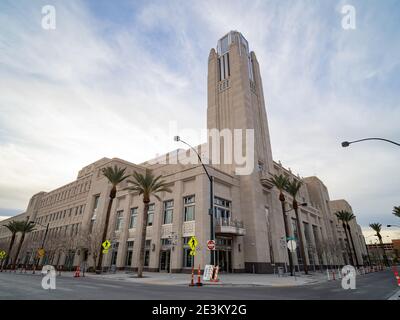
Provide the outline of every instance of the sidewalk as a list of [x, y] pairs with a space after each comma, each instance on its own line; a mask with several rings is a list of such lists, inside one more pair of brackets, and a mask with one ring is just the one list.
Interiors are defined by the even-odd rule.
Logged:
[[[218, 282], [205, 281], [201, 278], [202, 285], [219, 286], [272, 286], [276, 287], [293, 286], [299, 286], [313, 284], [327, 281], [326, 273], [313, 272], [306, 276], [303, 274], [299, 276], [297, 275], [292, 277], [288, 275], [280, 277], [278, 275], [270, 274], [220, 274]], [[110, 273], [106, 273], [99, 275], [91, 273], [86, 273], [85, 276], [92, 278], [124, 281], [147, 284], [168, 285], [189, 285], [191, 278], [191, 274], [173, 273], [173, 274], [153, 272], [143, 272], [143, 278], [137, 278], [135, 273], [117, 272], [114, 274]], [[197, 275], [195, 273], [194, 282], [197, 282]]]

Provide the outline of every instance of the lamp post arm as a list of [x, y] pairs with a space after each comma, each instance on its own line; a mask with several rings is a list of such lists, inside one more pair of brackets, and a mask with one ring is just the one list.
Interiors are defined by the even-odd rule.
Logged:
[[363, 141], [372, 140], [379, 140], [388, 142], [394, 144], [398, 146], [400, 146], [400, 144], [396, 142], [386, 139], [382, 138], [364, 138], [366, 139], [362, 139], [349, 142], [349, 144]]
[[196, 154], [201, 164], [207, 175], [209, 180], [210, 180], [211, 183], [212, 179], [206, 168], [206, 167], [202, 161], [200, 156], [199, 154], [193, 146], [192, 148], [192, 146], [181, 139], [179, 141], [183, 143], [193, 150]]

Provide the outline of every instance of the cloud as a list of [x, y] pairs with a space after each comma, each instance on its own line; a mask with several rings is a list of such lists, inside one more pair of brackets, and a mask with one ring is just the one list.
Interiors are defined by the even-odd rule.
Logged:
[[[0, 166], [3, 170], [0, 185], [0, 206], [7, 208], [25, 208], [30, 196], [41, 190], [50, 190], [73, 180], [80, 168], [104, 156], [121, 158], [138, 163], [178, 147], [167, 134], [160, 134], [157, 130], [167, 132], [171, 121], [176, 121], [179, 128], [202, 128], [206, 127], [207, 81], [207, 59], [210, 48], [215, 46], [218, 39], [232, 29], [241, 31], [255, 52], [260, 63], [274, 158], [301, 175], [318, 175], [328, 187], [332, 199], [345, 198], [350, 202], [360, 223], [366, 226], [371, 222], [396, 223], [396, 218], [391, 213], [392, 207], [399, 204], [399, 189], [398, 151], [394, 146], [374, 142], [354, 145], [347, 149], [340, 148], [340, 141], [370, 136], [380, 136], [399, 141], [398, 121], [400, 114], [398, 102], [400, 43], [397, 32], [400, 11], [394, 10], [395, 2], [389, 0], [384, 4], [356, 1], [357, 30], [346, 31], [341, 28], [341, 2], [312, 4], [300, 1], [293, 3], [277, 1], [187, 1], [151, 2], [125, 1], [112, 7], [104, 2], [54, 1], [57, 12], [57, 30], [47, 31], [40, 28], [41, 8], [45, 1], [8, 2], [0, 4]], [[202, 143], [200, 137], [192, 143]]]

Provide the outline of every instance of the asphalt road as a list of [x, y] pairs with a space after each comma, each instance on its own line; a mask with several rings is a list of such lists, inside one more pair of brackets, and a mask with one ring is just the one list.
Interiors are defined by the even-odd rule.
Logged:
[[96, 279], [87, 277], [75, 278], [68, 276], [56, 277], [56, 290], [44, 290], [41, 285], [42, 278], [41, 274], [0, 273], [0, 300], [14, 299], [23, 300], [85, 300], [89, 299], [102, 300], [118, 299], [147, 300], [157, 299], [168, 300], [234, 299], [241, 300], [266, 299], [278, 299], [335, 300], [339, 299], [352, 300], [372, 300], [387, 299], [400, 289], [391, 271], [385, 271], [357, 277], [355, 290], [346, 290], [342, 289], [340, 280], [310, 285], [294, 287], [277, 287], [227, 286], [217, 287], [213, 286], [191, 287], [179, 285], [173, 286], [146, 284], [139, 284], [125, 281]]

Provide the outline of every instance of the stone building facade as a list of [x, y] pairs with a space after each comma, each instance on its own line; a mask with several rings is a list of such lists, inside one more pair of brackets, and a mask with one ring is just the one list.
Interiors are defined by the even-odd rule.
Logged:
[[[277, 162], [273, 161], [268, 124], [259, 65], [255, 53], [249, 51], [249, 46], [245, 38], [238, 32], [232, 31], [218, 41], [217, 49], [211, 49], [208, 59], [208, 94], [207, 129], [228, 130], [254, 130], [253, 170], [248, 174], [237, 174], [240, 165], [227, 161], [224, 151], [226, 140], [221, 138], [221, 144], [215, 148], [211, 148], [215, 141], [211, 140], [198, 148], [203, 158], [208, 147], [221, 155], [221, 163], [206, 165], [214, 181], [214, 209], [216, 244], [215, 259], [222, 272], [239, 272], [272, 273], [277, 266], [287, 267], [288, 261], [283, 216], [277, 190], [270, 184], [269, 179], [275, 174], [282, 174], [294, 179], [302, 179]], [[83, 168], [79, 173], [75, 181], [49, 192], [40, 192], [32, 197], [25, 212], [0, 223], [0, 248], [6, 248], [10, 235], [6, 228], [1, 226], [14, 219], [26, 219], [37, 223], [36, 228], [26, 239], [20, 263], [31, 263], [41, 245], [48, 225], [45, 245], [46, 255], [40, 259], [40, 264], [56, 264], [71, 268], [83, 264], [93, 266], [94, 262], [90, 253], [90, 245], [100, 249], [101, 240], [100, 236], [107, 208], [111, 186], [100, 172], [103, 167], [116, 165], [127, 169], [126, 173], [131, 174], [135, 171], [142, 173], [148, 168], [156, 175], [162, 175], [173, 192], [160, 194], [161, 201], [151, 198], [145, 249], [145, 270], [165, 272], [190, 272], [193, 265], [202, 267], [210, 261], [210, 253], [205, 244], [210, 238], [210, 218], [208, 211], [210, 201], [209, 180], [201, 164], [161, 163], [155, 160], [140, 164], [136, 164], [116, 158], [103, 158]], [[349, 263], [343, 230], [334, 213], [343, 209], [352, 210], [345, 200], [330, 201], [327, 187], [316, 177], [305, 177], [297, 201], [308, 204], [299, 208], [299, 215], [306, 252], [306, 259], [310, 269]], [[112, 207], [108, 237], [113, 244], [103, 262], [105, 267], [114, 266], [119, 269], [136, 270], [140, 244], [140, 226], [142, 222], [143, 203], [140, 195], [123, 190], [129, 184], [125, 181], [120, 185]], [[360, 265], [365, 263], [366, 247], [360, 228], [354, 219], [351, 225], [356, 243], [356, 252]], [[289, 234], [297, 239], [299, 235], [294, 212], [290, 209], [291, 197], [286, 194]], [[188, 241], [194, 235], [199, 243], [196, 255], [190, 257]], [[177, 150], [165, 156], [169, 160], [182, 154], [193, 157], [190, 150]], [[302, 269], [303, 263], [299, 250], [292, 254], [296, 267]], [[214, 156], [209, 150], [208, 156]]]

